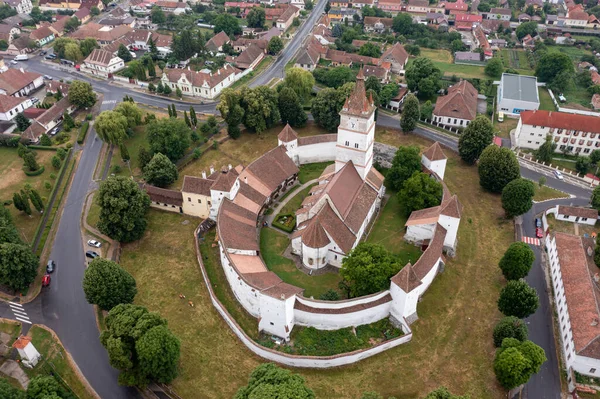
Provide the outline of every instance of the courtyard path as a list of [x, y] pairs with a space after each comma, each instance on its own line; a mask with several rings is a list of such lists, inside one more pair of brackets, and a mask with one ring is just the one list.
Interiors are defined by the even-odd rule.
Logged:
[[[300, 186], [295, 186], [291, 188], [294, 192], [286, 197], [283, 201], [279, 202], [273, 209], [273, 213], [265, 217], [264, 221], [270, 226], [275, 218], [279, 213], [284, 206], [296, 195], [301, 191], [308, 187], [310, 185], [318, 182], [318, 177], [305, 183]], [[286, 234], [279, 230], [277, 230], [280, 232]]]

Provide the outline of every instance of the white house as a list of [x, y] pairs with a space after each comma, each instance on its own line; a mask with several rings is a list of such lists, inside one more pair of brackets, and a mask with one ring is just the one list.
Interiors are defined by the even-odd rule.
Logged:
[[432, 114], [433, 122], [446, 126], [453, 127], [466, 127], [471, 121], [475, 119], [477, 112], [478, 93], [474, 86], [466, 80], [462, 80], [449, 88], [447, 95], [438, 97]]
[[3, 94], [16, 97], [20, 97], [27, 96], [34, 91], [41, 87], [44, 83], [43, 76], [40, 74], [23, 70], [22, 68], [16, 69], [11, 68], [0, 74], [0, 94]]
[[502, 112], [508, 116], [518, 116], [522, 111], [529, 110], [537, 110], [539, 107], [539, 98], [537, 84], [537, 78], [533, 76], [517, 75], [503, 72], [500, 84], [498, 88], [498, 103], [497, 108], [499, 112]]
[[37, 350], [34, 346], [31, 341], [31, 337], [21, 335], [13, 344], [13, 348], [17, 349], [18, 353], [22, 360], [22, 363], [29, 368], [33, 368], [37, 364], [41, 357], [40, 353]]
[[422, 165], [427, 169], [432, 171], [443, 180], [445, 172], [446, 162], [447, 164], [447, 158], [438, 142], [435, 142], [432, 146], [427, 149], [422, 155], [421, 160]]
[[31, 0], [3, 0], [3, 3], [8, 5], [10, 6], [17, 11], [18, 14], [30, 14], [32, 10], [33, 6]]
[[94, 49], [84, 61], [84, 66], [80, 69], [84, 72], [88, 73], [106, 78], [110, 77], [115, 73], [125, 68], [124, 60], [108, 51], [100, 49]]
[[18, 113], [22, 112], [33, 105], [31, 99], [24, 97], [17, 97], [9, 96], [4, 94], [0, 94], [0, 120], [6, 121], [10, 121], [16, 117]]
[[558, 220], [589, 225], [595, 225], [597, 221], [598, 217], [598, 212], [596, 209], [588, 208], [559, 205], [558, 208], [556, 218]]
[[536, 110], [538, 111], [525, 111], [520, 114], [520, 118], [515, 133], [516, 146], [521, 148], [538, 149], [545, 141], [547, 136], [551, 136], [559, 151], [567, 150], [578, 155], [587, 156], [593, 151], [600, 148], [600, 118], [592, 116], [551, 111]]
[[573, 372], [596, 378], [600, 377], [600, 304], [599, 287], [600, 277], [597, 267], [594, 262], [594, 251], [595, 243], [592, 238], [587, 238], [556, 232], [552, 238], [550, 234], [546, 238], [555, 303], [559, 328], [558, 334], [562, 356], [568, 375], [568, 383], [570, 393], [575, 389]]
[[173, 90], [180, 89], [184, 95], [209, 99], [213, 99], [219, 95], [221, 91], [234, 83], [241, 75], [241, 70], [227, 64], [215, 73], [199, 71], [192, 71], [189, 69], [165, 69], [161, 80], [164, 85], [169, 85]]

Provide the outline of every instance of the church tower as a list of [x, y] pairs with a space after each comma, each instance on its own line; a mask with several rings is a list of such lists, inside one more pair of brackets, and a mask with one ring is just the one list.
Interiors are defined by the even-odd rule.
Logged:
[[341, 120], [338, 129], [336, 151], [336, 172], [340, 170], [348, 161], [352, 161], [359, 174], [364, 180], [371, 169], [373, 160], [373, 150], [375, 126], [375, 108], [372, 97], [367, 98], [365, 87], [365, 79], [362, 68], [361, 68], [356, 78], [356, 84], [354, 90], [347, 99], [340, 113]]

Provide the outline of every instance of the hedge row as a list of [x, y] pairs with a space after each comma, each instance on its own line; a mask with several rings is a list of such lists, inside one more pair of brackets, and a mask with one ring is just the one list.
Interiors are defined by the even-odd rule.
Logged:
[[87, 121], [82, 124], [80, 132], [77, 138], [77, 143], [82, 145], [85, 140], [89, 127], [89, 122]]
[[45, 166], [41, 165], [39, 169], [35, 171], [29, 171], [25, 168], [23, 168], [23, 172], [28, 176], [32, 177], [41, 175], [45, 170]]
[[43, 150], [52, 151], [57, 151], [58, 148], [54, 147], [45, 146], [37, 145], [28, 145], [27, 147], [31, 149]]
[[[296, 220], [294, 215], [290, 213], [291, 214], [282, 214], [278, 215], [272, 223], [272, 227], [275, 227], [283, 231], [288, 233], [292, 233], [296, 225]], [[295, 220], [291, 226], [287, 226], [282, 223], [279, 222], [280, 218], [281, 219], [285, 217], [291, 217]]]

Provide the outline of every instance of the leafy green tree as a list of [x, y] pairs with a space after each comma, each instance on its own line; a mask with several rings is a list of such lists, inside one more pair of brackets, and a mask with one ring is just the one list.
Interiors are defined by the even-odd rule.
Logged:
[[166, 20], [166, 16], [165, 14], [160, 7], [156, 6], [152, 7], [150, 15], [152, 23], [160, 25], [165, 24]]
[[145, 216], [150, 204], [150, 200], [147, 194], [141, 190], [137, 183], [130, 179], [119, 176], [109, 178], [101, 183], [98, 196], [96, 200], [101, 209], [98, 225], [98, 230], [113, 239], [123, 243], [135, 241], [143, 236], [147, 223]]
[[572, 79], [575, 75], [575, 73], [572, 59], [567, 54], [561, 53], [556, 53], [546, 53], [542, 55], [537, 64], [535, 73], [540, 81], [545, 82], [551, 86], [556, 85], [563, 89], [565, 84], [564, 80]]
[[330, 11], [331, 7], [330, 3], [328, 0], [327, 2], [324, 9], [325, 13], [328, 13]]
[[520, 341], [525, 341], [528, 336], [528, 329], [526, 323], [522, 320], [516, 317], [512, 316], [506, 316], [499, 321], [496, 325], [493, 332], [493, 339], [495, 347], [499, 347], [502, 345], [502, 341], [506, 338], [512, 338], [516, 339]]
[[284, 87], [279, 93], [279, 112], [281, 116], [281, 120], [284, 124], [288, 123], [294, 127], [300, 127], [305, 125], [307, 120], [307, 116], [300, 102], [300, 100], [296, 93], [290, 87]]
[[360, 47], [359, 51], [359, 55], [375, 58], [379, 58], [381, 55], [381, 49], [376, 44], [369, 42], [366, 43]]
[[40, 139], [40, 145], [45, 146], [51, 146], [52, 144], [50, 137], [47, 134], [43, 133]]
[[31, 123], [28, 118], [27, 118], [22, 114], [24, 113], [18, 113], [15, 119], [15, 121], [17, 125], [18, 131], [19, 129], [22, 133], [23, 132], [31, 125]]
[[144, 179], [149, 183], [155, 186], [162, 187], [166, 187], [176, 181], [178, 177], [177, 167], [164, 155], [160, 153], [156, 153], [144, 168]]
[[484, 149], [492, 143], [494, 135], [493, 131], [493, 127], [489, 119], [482, 115], [479, 115], [471, 122], [460, 136], [459, 139], [458, 148], [461, 159], [469, 164], [473, 164], [478, 160]]
[[510, 182], [520, 177], [520, 171], [518, 162], [514, 153], [508, 148], [491, 145], [486, 148], [482, 153], [479, 160], [478, 170], [480, 179], [480, 185], [486, 190], [495, 193], [501, 193], [505, 186]]
[[38, 212], [42, 213], [44, 209], [44, 206], [42, 198], [36, 190], [31, 189], [30, 193], [29, 191], [29, 196], [34, 207]]
[[95, 258], [89, 265], [84, 274], [83, 283], [83, 288], [87, 301], [91, 304], [97, 305], [103, 310], [109, 310], [118, 304], [127, 303], [132, 303], [137, 291], [135, 279], [117, 263], [103, 258]]
[[190, 128], [186, 125], [184, 120], [180, 119], [168, 118], [170, 119], [161, 119], [147, 126], [146, 130], [149, 144], [151, 150], [154, 154], [159, 152], [167, 156], [171, 161], [175, 162], [182, 158], [186, 150], [190, 145]]
[[59, 383], [53, 376], [47, 375], [38, 375], [31, 379], [27, 389], [27, 399], [67, 399], [72, 397]]
[[83, 55], [80, 48], [78, 44], [72, 43], [68, 43], [65, 47], [65, 58], [74, 62], [78, 62], [83, 59]]
[[440, 69], [436, 67], [430, 59], [426, 58], [416, 58], [412, 64], [407, 68], [405, 77], [409, 90], [414, 91], [418, 91], [419, 98], [426, 98], [430, 97], [440, 90], [440, 79], [442, 75]]
[[16, 209], [22, 212], [25, 212], [25, 209], [24, 200], [18, 192], [14, 192], [16, 193], [13, 193], [13, 198], [12, 200], [14, 205]]
[[488, 61], [484, 70], [485, 74], [493, 78], [496, 78], [501, 76], [504, 69], [504, 66], [502, 61], [500, 57], [495, 57]]
[[401, 190], [405, 181], [409, 179], [414, 173], [420, 171], [422, 166], [419, 147], [415, 146], [400, 146], [396, 152], [390, 168], [385, 178], [385, 185], [396, 192]]
[[380, 92], [382, 88], [381, 84], [379, 80], [376, 76], [369, 76], [365, 81], [365, 88], [368, 92], [368, 90], [372, 90], [377, 93], [381, 93]]
[[514, 316], [520, 318], [525, 318], [534, 313], [537, 309], [539, 305], [539, 299], [535, 289], [531, 287], [523, 280], [510, 280], [507, 284], [501, 291], [498, 301], [498, 308], [505, 316]]
[[399, 272], [402, 266], [394, 255], [389, 253], [382, 245], [362, 242], [356, 247], [343, 259], [341, 268], [339, 273], [349, 289], [350, 297], [357, 297], [372, 294], [389, 288], [390, 278]]
[[51, 158], [51, 162], [52, 166], [56, 169], [59, 169], [61, 165], [61, 161], [59, 157], [55, 155]]
[[320, 295], [319, 299], [321, 300], [332, 301], [336, 301], [340, 300], [340, 296], [338, 292], [332, 289], [327, 290], [327, 291]]
[[274, 55], [278, 54], [281, 50], [283, 50], [284, 46], [283, 42], [280, 37], [276, 36], [273, 36], [269, 41], [267, 49], [269, 53], [269, 54]]
[[451, 393], [448, 389], [444, 387], [441, 387], [429, 393], [424, 399], [469, 399], [469, 396], [455, 395]]
[[121, 157], [122, 161], [126, 162], [130, 160], [130, 156], [126, 145], [122, 142], [120, 143], [119, 144], [119, 150]]
[[243, 122], [245, 111], [241, 104], [241, 92], [230, 89], [223, 90], [219, 104], [217, 105], [217, 109], [227, 124], [228, 133], [233, 139], [237, 139], [240, 135], [239, 125]]
[[591, 163], [594, 165], [598, 165], [600, 162], [600, 150], [593, 150], [590, 154], [589, 158]]
[[37, 269], [39, 264], [39, 260], [37, 256], [31, 252], [31, 248], [27, 245], [10, 243], [2, 243], [0, 246], [0, 283], [5, 285], [16, 291], [21, 291], [27, 288], [33, 281], [37, 274]]
[[100, 15], [100, 11], [98, 7], [91, 7], [90, 12], [90, 13], [92, 17]]
[[582, 156], [578, 156], [577, 158], [575, 167], [578, 173], [585, 175], [589, 170], [591, 166], [591, 162], [589, 158], [587, 157]]
[[124, 44], [120, 44], [119, 48], [118, 49], [117, 56], [123, 60], [124, 62], [128, 62], [132, 60], [133, 58], [130, 52], [125, 46]]
[[552, 158], [557, 146], [555, 142], [552, 140], [552, 136], [548, 135], [546, 138], [544, 143], [535, 151], [535, 155], [538, 161], [548, 163], [552, 163]]
[[104, 111], [95, 119], [94, 127], [99, 137], [104, 141], [110, 144], [117, 145], [127, 138], [128, 120], [127, 118], [119, 112], [113, 111]]
[[142, 171], [144, 170], [145, 166], [149, 163], [152, 158], [152, 154], [144, 147], [140, 147], [139, 151], [138, 152], [138, 165]]
[[96, 101], [96, 95], [93, 91], [91, 84], [76, 80], [71, 83], [69, 90], [68, 97], [70, 102], [80, 108], [87, 108], [93, 106]]
[[67, 20], [67, 21], [64, 26], [64, 30], [69, 33], [75, 31], [81, 24], [81, 23], [77, 17], [72, 17]]
[[402, 117], [400, 122], [400, 126], [401, 130], [405, 133], [409, 133], [413, 131], [416, 127], [420, 116], [419, 101], [415, 95], [409, 94], [404, 102], [404, 106], [402, 112]]
[[263, 28], [265, 25], [265, 12], [264, 8], [258, 7], [254, 7], [247, 13], [246, 20], [248, 27], [255, 28]]
[[316, 81], [323, 84], [328, 87], [334, 88], [338, 88], [346, 83], [350, 82], [354, 82], [356, 79], [356, 72], [350, 68], [343, 66], [332, 68], [318, 68], [313, 71], [313, 75]]
[[[183, 94], [180, 88], [178, 86], [176, 89], [176, 97], [180, 98], [181, 99]], [[175, 118], [177, 114], [178, 113], [175, 113]]]
[[[11, 214], [8, 208], [3, 206], [4, 207], [0, 207], [0, 244], [4, 243], [23, 244], [23, 242], [15, 225], [14, 224]], [[14, 205], [14, 198], [13, 203]]]
[[26, 399], [26, 395], [24, 391], [19, 390], [18, 388], [14, 387], [4, 378], [0, 378], [0, 397], [4, 399]]
[[151, 381], [162, 383], [169, 383], [176, 377], [180, 351], [180, 342], [167, 328], [167, 322], [155, 313], [151, 313], [145, 308], [141, 306], [128, 304], [119, 304], [112, 308], [106, 318], [106, 330], [102, 332], [100, 338], [101, 342], [108, 352], [110, 364], [121, 371], [118, 382], [122, 385], [144, 387]]
[[246, 86], [241, 89], [241, 99], [240, 103], [244, 110], [244, 124], [247, 129], [254, 132], [259, 133], [273, 126], [281, 120], [278, 104], [278, 96], [276, 91], [266, 86], [260, 86], [252, 89]]
[[30, 171], [36, 171], [39, 169], [39, 165], [36, 160], [35, 158], [35, 154], [33, 152], [29, 152], [25, 154], [24, 153], [23, 159], [25, 167]]
[[294, 399], [314, 399], [315, 395], [313, 391], [305, 385], [305, 381], [300, 375], [292, 373], [290, 370], [283, 369], [272, 363], [263, 363], [256, 367], [252, 372], [249, 378], [248, 385], [240, 388], [233, 399], [253, 399], [257, 398], [264, 399], [281, 399], [285, 398]]
[[380, 100], [380, 104], [383, 106], [388, 106], [391, 99], [395, 97], [398, 93], [399, 91], [399, 87], [398, 85], [394, 83], [384, 85], [379, 93]]
[[229, 14], [224, 13], [217, 16], [214, 21], [214, 27], [213, 29], [214, 33], [218, 33], [222, 31], [226, 33], [230, 37], [242, 34], [242, 29], [239, 24], [237, 18]]
[[499, 383], [506, 389], [511, 389], [517, 387], [526, 383], [532, 375], [537, 373], [543, 363], [547, 360], [543, 349], [532, 342], [527, 340], [522, 342], [517, 339], [511, 338], [505, 338], [496, 353], [494, 361], [494, 370]]
[[69, 113], [68, 112], [64, 112], [63, 117], [63, 126], [66, 131], [70, 131], [75, 125], [75, 123], [73, 119]]
[[536, 34], [537, 30], [537, 22], [533, 21], [529, 21], [531, 22], [525, 22], [520, 24], [517, 28], [515, 32], [519, 40], [522, 40], [522, 38], [528, 35], [534, 36]]
[[115, 107], [113, 111], [122, 115], [127, 119], [127, 124], [128, 128], [132, 129], [142, 123], [142, 112], [136, 104], [128, 101], [120, 103]]
[[312, 103], [311, 112], [316, 123], [323, 128], [329, 131], [335, 131], [339, 125], [340, 121], [340, 117], [339, 113], [341, 110], [345, 100], [345, 98], [336, 89], [327, 88], [318, 92]]
[[533, 204], [533, 198], [535, 194], [535, 188], [533, 182], [522, 178], [517, 178], [506, 185], [502, 191], [502, 205], [507, 217], [512, 217], [521, 215], [529, 211]]
[[399, 201], [403, 206], [403, 210], [407, 216], [414, 211], [440, 205], [443, 194], [442, 184], [428, 174], [421, 172], [415, 172], [411, 177], [404, 182], [403, 187], [398, 194]]
[[420, 118], [423, 120], [427, 120], [431, 121], [432, 119], [432, 115], [434, 108], [434, 107], [430, 100], [427, 100], [420, 108]]
[[499, 266], [504, 276], [508, 280], [518, 280], [526, 277], [530, 270], [535, 259], [535, 256], [532, 249], [526, 243], [520, 242], [516, 242], [511, 244], [499, 262]]

